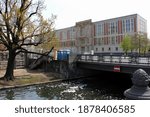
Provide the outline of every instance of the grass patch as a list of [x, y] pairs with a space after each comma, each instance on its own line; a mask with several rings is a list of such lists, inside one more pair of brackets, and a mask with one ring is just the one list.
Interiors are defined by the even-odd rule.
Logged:
[[13, 80], [15, 81], [5, 81], [1, 80], [0, 83], [0, 88], [10, 86], [22, 85], [35, 84], [37, 83], [49, 81], [49, 78], [47, 78], [39, 74], [40, 75], [30, 75], [17, 77]]

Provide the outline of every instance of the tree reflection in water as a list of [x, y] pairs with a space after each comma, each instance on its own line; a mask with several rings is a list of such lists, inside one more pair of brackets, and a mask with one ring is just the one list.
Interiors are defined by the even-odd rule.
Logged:
[[10, 100], [14, 100], [14, 91], [12, 90], [7, 90], [6, 93], [6, 99]]

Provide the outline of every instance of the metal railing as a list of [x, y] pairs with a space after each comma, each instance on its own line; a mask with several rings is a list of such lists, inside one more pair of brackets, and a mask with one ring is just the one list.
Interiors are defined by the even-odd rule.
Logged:
[[77, 61], [81, 61], [92, 62], [96, 62], [111, 63], [125, 63], [140, 64], [150, 64], [150, 57], [147, 56], [143, 57], [145, 56], [139, 57], [125, 56], [118, 56], [104, 55], [88, 55], [90, 54], [84, 55], [85, 54], [81, 55], [78, 55], [78, 57]]

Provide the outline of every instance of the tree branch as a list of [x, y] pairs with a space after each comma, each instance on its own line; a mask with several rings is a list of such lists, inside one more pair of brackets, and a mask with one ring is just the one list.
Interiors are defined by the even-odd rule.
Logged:
[[43, 42], [36, 42], [34, 43], [25, 43], [20, 45], [23, 46], [32, 46], [32, 45], [36, 46], [42, 43]]
[[51, 50], [44, 53], [41, 53], [29, 51], [27, 49], [23, 48], [20, 48], [22, 49], [15, 54], [19, 54], [21, 52], [25, 53], [36, 54], [44, 56], [48, 56], [48, 54], [52, 51], [54, 47], [53, 47], [50, 49]]
[[[23, 24], [30, 19], [33, 15], [37, 14], [40, 6], [40, 4], [38, 2], [35, 12], [32, 12], [23, 22]], [[30, 4], [24, 9], [26, 10], [29, 6]]]

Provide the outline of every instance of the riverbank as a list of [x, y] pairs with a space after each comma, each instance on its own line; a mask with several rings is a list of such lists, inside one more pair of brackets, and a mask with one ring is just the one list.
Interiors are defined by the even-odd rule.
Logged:
[[[51, 73], [46, 73], [38, 71], [32, 71], [25, 69], [16, 69], [14, 70], [14, 74], [15, 78], [14, 81], [10, 81], [0, 80], [0, 90], [10, 88], [14, 88], [27, 86], [40, 84], [45, 83], [47, 83], [59, 81], [63, 80], [61, 79], [60, 78], [55, 75], [57, 74]], [[3, 76], [5, 72], [5, 70], [0, 70], [0, 77], [4, 77]]]

